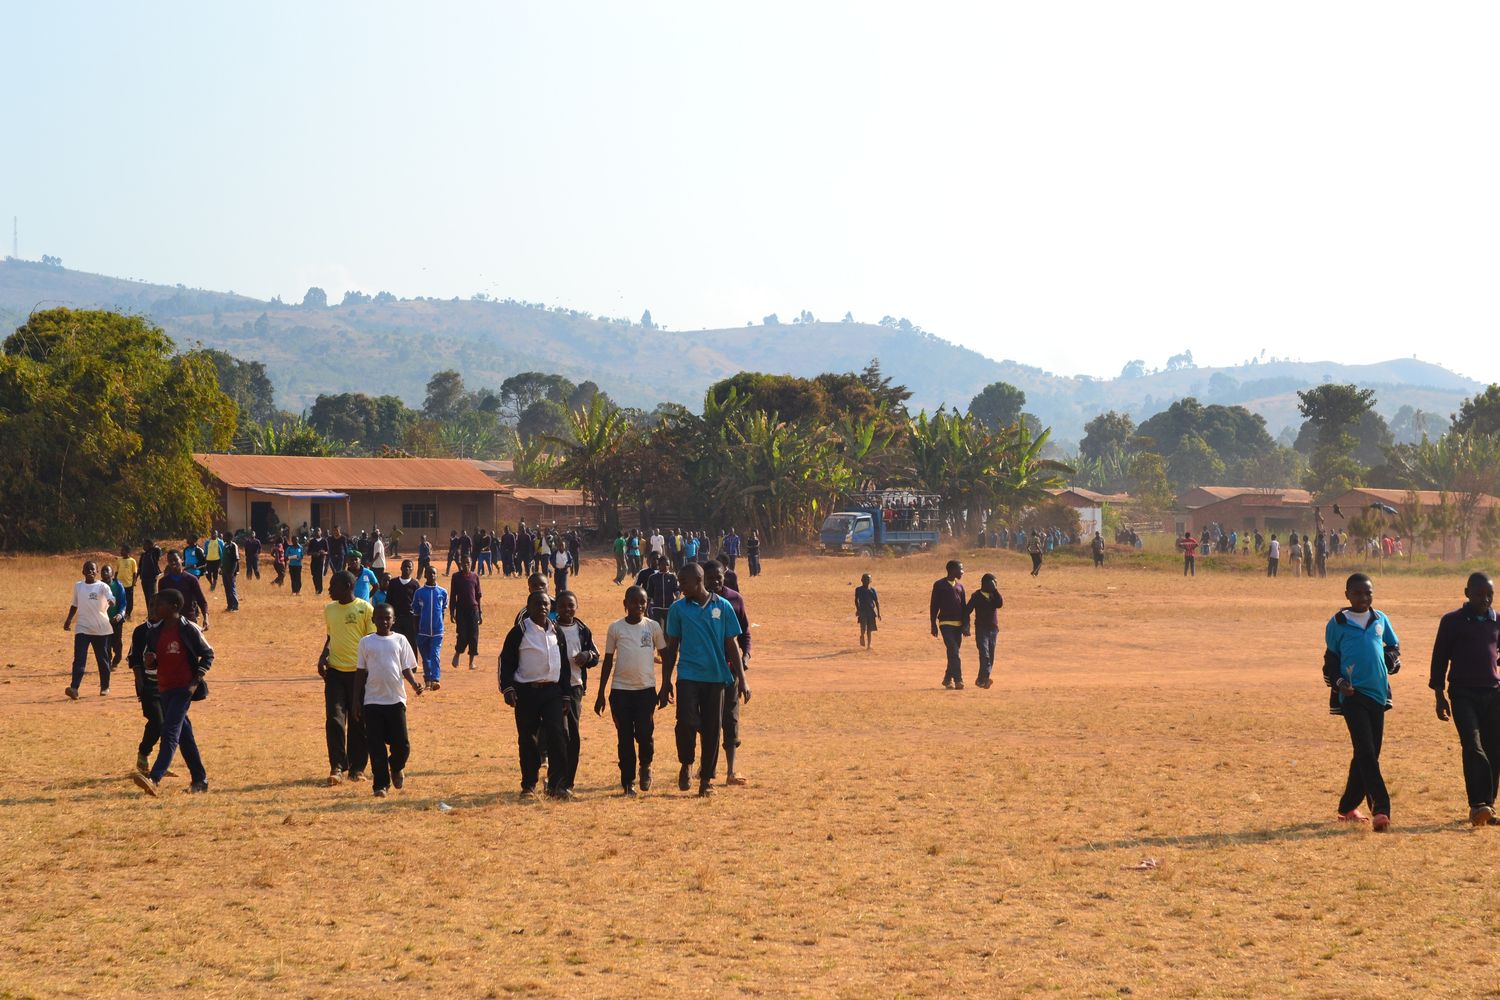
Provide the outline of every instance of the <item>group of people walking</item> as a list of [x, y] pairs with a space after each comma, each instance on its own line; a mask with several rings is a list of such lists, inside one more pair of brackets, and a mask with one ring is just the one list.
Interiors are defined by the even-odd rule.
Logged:
[[[746, 783], [736, 766], [741, 706], [751, 696], [745, 673], [750, 651], [749, 622], [742, 596], [726, 586], [720, 564], [687, 563], [676, 573], [664, 566], [653, 572], [661, 593], [677, 594], [660, 616], [648, 615], [648, 587], [631, 585], [624, 594], [623, 614], [606, 629], [602, 654], [592, 629], [579, 617], [579, 595], [568, 589], [549, 591], [549, 578], [537, 572], [529, 577], [527, 598], [500, 646], [497, 675], [501, 698], [515, 716], [522, 796], [535, 795], [546, 764], [545, 794], [556, 799], [572, 798], [581, 747], [580, 731], [591, 669], [601, 667], [594, 709], [601, 716], [607, 703], [616, 729], [617, 761], [623, 795], [653, 787], [654, 712], [675, 703], [679, 789], [690, 790], [696, 763], [699, 795], [712, 795], [721, 740], [728, 784]], [[402, 786], [411, 748], [405, 708], [407, 687], [416, 694], [440, 688], [443, 608], [459, 623], [466, 605], [474, 612], [460, 628], [458, 656], [467, 651], [473, 670], [482, 601], [477, 575], [463, 556], [447, 593], [435, 585], [435, 570], [428, 568], [425, 584], [414, 592], [403, 632], [400, 590], [387, 591], [377, 605], [355, 596], [352, 574], [334, 574], [325, 615], [327, 635], [317, 668], [324, 681], [330, 787], [364, 779], [368, 761], [376, 796]]]
[[[651, 789], [655, 713], [674, 704], [679, 788], [711, 796], [722, 746], [729, 784], [745, 782], [737, 767], [740, 708], [751, 696], [746, 674], [751, 652], [750, 622], [729, 557], [676, 564], [664, 549], [624, 592], [621, 615], [605, 628], [602, 650], [564, 576], [533, 573], [527, 579], [527, 598], [504, 633], [497, 660], [498, 690], [516, 725], [521, 794], [572, 798], [591, 671], [599, 669], [593, 712], [611, 711], [622, 794]], [[414, 561], [403, 560], [397, 578], [375, 573], [357, 547], [344, 547], [344, 568], [330, 575], [318, 669], [323, 685], [330, 786], [364, 780], [367, 766], [376, 796], [402, 788], [411, 752], [406, 695], [441, 690], [445, 626], [456, 625], [455, 667], [466, 653], [474, 670], [483, 618], [483, 587], [469, 557], [462, 555], [446, 590], [429, 561], [418, 580]], [[131, 670], [144, 721], [133, 778], [154, 796], [180, 753], [190, 775], [189, 791], [207, 792], [208, 777], [189, 715], [192, 704], [208, 696], [207, 675], [214, 662], [204, 587], [209, 560], [147, 544], [136, 559], [126, 547], [113, 564], [84, 563], [63, 626], [76, 634], [68, 698], [76, 700], [92, 653], [105, 696], [122, 658]], [[1374, 607], [1374, 581], [1358, 572], [1346, 579], [1345, 602], [1326, 624], [1323, 676], [1330, 690], [1328, 710], [1344, 719], [1353, 753], [1337, 811], [1340, 820], [1386, 830], [1391, 824], [1391, 800], [1380, 765], [1392, 682], [1401, 665], [1401, 646], [1391, 617]], [[1471, 823], [1500, 826], [1500, 622], [1490, 576], [1475, 572], [1466, 581], [1463, 606], [1441, 617], [1428, 673], [1438, 719], [1455, 723], [1459, 738]], [[944, 688], [964, 688], [963, 639], [973, 636], [978, 654], [977, 687], [992, 687], [1002, 598], [993, 573], [971, 595], [964, 586], [964, 564], [955, 558], [930, 590], [929, 627], [945, 648]], [[879, 597], [867, 572], [853, 595], [862, 646], [871, 649], [881, 615]], [[210, 592], [237, 572], [239, 540], [220, 538]], [[147, 612], [124, 646], [123, 627], [134, 613], [137, 583]]]
[[946, 652], [946, 667], [942, 682], [945, 688], [961, 690], [964, 686], [962, 663], [963, 637], [974, 636], [979, 663], [975, 686], [982, 688], [991, 688], [999, 626], [998, 613], [1004, 604], [994, 574], [983, 574], [979, 590], [968, 596], [963, 582], [964, 564], [956, 559], [946, 563], [946, 575], [933, 583], [929, 605], [929, 613], [932, 637], [942, 638]]
[[[579, 613], [579, 600], [562, 573], [529, 575], [527, 600], [501, 642], [496, 673], [502, 700], [516, 718], [522, 794], [535, 794], [545, 765], [545, 793], [558, 799], [572, 798], [581, 747], [580, 732], [591, 670], [600, 667], [594, 713], [609, 709], [614, 724], [621, 789], [627, 796], [652, 787], [655, 712], [675, 704], [679, 788], [712, 796], [722, 745], [727, 783], [745, 784], [738, 762], [740, 707], [749, 700], [750, 622], [735, 574], [719, 560], [674, 567], [664, 555], [624, 592], [622, 615], [604, 631], [602, 649]], [[475, 670], [483, 615], [483, 589], [472, 559], [461, 554], [447, 588], [438, 585], [436, 568], [428, 561], [419, 580], [413, 559], [403, 560], [397, 577], [373, 571], [358, 545], [343, 544], [343, 568], [328, 575], [324, 642], [316, 663], [323, 689], [330, 786], [365, 779], [367, 767], [376, 796], [403, 787], [411, 752], [406, 696], [442, 689], [443, 642], [450, 623], [458, 635], [451, 662], [456, 668], [465, 654]], [[76, 630], [73, 672], [66, 694], [77, 700], [91, 650], [100, 666], [100, 695], [108, 694], [123, 625], [132, 615], [134, 583], [149, 579], [146, 619], [133, 630], [127, 658], [146, 725], [138, 748], [134, 781], [155, 796], [179, 754], [188, 766], [191, 792], [208, 791], [208, 777], [188, 713], [191, 704], [206, 697], [214, 652], [208, 641], [207, 561], [193, 550], [191, 570], [181, 549], [165, 552], [149, 544], [138, 562], [125, 548], [115, 566], [86, 562], [63, 626]], [[241, 541], [218, 536], [217, 582], [227, 582], [223, 553]]]

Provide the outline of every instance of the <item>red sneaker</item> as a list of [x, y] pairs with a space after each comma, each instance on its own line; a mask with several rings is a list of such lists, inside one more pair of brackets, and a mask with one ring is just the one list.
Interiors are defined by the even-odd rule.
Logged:
[[1390, 826], [1390, 818], [1387, 814], [1381, 813], [1377, 813], [1373, 818], [1372, 828], [1376, 832], [1386, 832]]

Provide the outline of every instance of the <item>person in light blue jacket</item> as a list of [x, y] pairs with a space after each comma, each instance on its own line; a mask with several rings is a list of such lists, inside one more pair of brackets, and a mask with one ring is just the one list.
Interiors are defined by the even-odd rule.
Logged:
[[412, 608], [416, 623], [418, 653], [423, 665], [423, 681], [432, 691], [440, 688], [441, 655], [448, 604], [448, 593], [436, 584], [436, 572], [430, 564], [425, 573], [424, 585], [418, 588], [412, 598]]

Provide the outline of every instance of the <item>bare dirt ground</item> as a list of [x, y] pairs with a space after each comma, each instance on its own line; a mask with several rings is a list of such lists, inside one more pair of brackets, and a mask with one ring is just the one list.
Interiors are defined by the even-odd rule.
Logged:
[[[189, 797], [184, 776], [150, 800], [128, 781], [142, 722], [127, 675], [102, 699], [92, 674], [77, 704], [63, 698], [72, 638], [60, 628], [80, 559], [0, 559], [0, 613], [13, 640], [0, 659], [0, 941], [0, 996], [763, 996], [774, 997], [1495, 995], [1497, 831], [1468, 828], [1456, 734], [1434, 718], [1425, 670], [1438, 615], [1461, 602], [1462, 578], [1378, 577], [1375, 604], [1391, 615], [1407, 653], [1388, 723], [1384, 763], [1394, 798], [1395, 831], [1386, 837], [1332, 822], [1349, 755], [1343, 724], [1328, 715], [1319, 671], [1323, 624], [1342, 601], [1342, 581], [1206, 573], [1191, 581], [1159, 569], [1049, 565], [1037, 581], [1011, 553], [966, 552], [969, 584], [993, 568], [1006, 598], [995, 687], [941, 690], [942, 646], [927, 633], [926, 594], [945, 557], [767, 560], [767, 574], [744, 585], [757, 643], [740, 766], [753, 782], [704, 801], [676, 792], [671, 709], [658, 715], [658, 789], [634, 801], [619, 798], [610, 720], [586, 716], [577, 802], [520, 804], [513, 718], [497, 697], [494, 661], [523, 585], [489, 579], [480, 671], [447, 670], [443, 690], [411, 701], [412, 760], [406, 790], [376, 801], [366, 784], [328, 789], [316, 655], [322, 641], [320, 599], [249, 582], [240, 615], [214, 615], [212, 697], [191, 711], [214, 790]], [[621, 606], [611, 567], [594, 560], [578, 580], [582, 616], [600, 635]], [[886, 613], [872, 654], [857, 648], [851, 593], [863, 569], [873, 570]]]

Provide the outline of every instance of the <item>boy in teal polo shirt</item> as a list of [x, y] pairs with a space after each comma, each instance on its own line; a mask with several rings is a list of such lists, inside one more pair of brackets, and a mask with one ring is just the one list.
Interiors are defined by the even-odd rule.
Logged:
[[1337, 809], [1341, 821], [1363, 821], [1368, 818], [1357, 809], [1361, 800], [1368, 800], [1373, 811], [1373, 829], [1381, 833], [1390, 825], [1390, 798], [1378, 763], [1383, 737], [1384, 714], [1391, 706], [1389, 675], [1400, 671], [1399, 641], [1387, 615], [1373, 608], [1373, 584], [1369, 576], [1356, 572], [1345, 582], [1348, 607], [1336, 613], [1325, 628], [1324, 680], [1335, 692], [1336, 704], [1331, 703], [1329, 710], [1344, 717], [1354, 751], [1344, 792]]
[[680, 765], [679, 788], [685, 792], [690, 789], [696, 742], [702, 742], [699, 796], [713, 795], [712, 778], [716, 766], [725, 688], [734, 686], [734, 695], [747, 703], [750, 696], [736, 639], [742, 630], [730, 601], [707, 591], [701, 566], [688, 562], [678, 576], [683, 596], [667, 611], [666, 646], [662, 653], [663, 678], [657, 706], [664, 708], [674, 700], [673, 673], [676, 668], [679, 681], [674, 694], [677, 707], [676, 738]]

